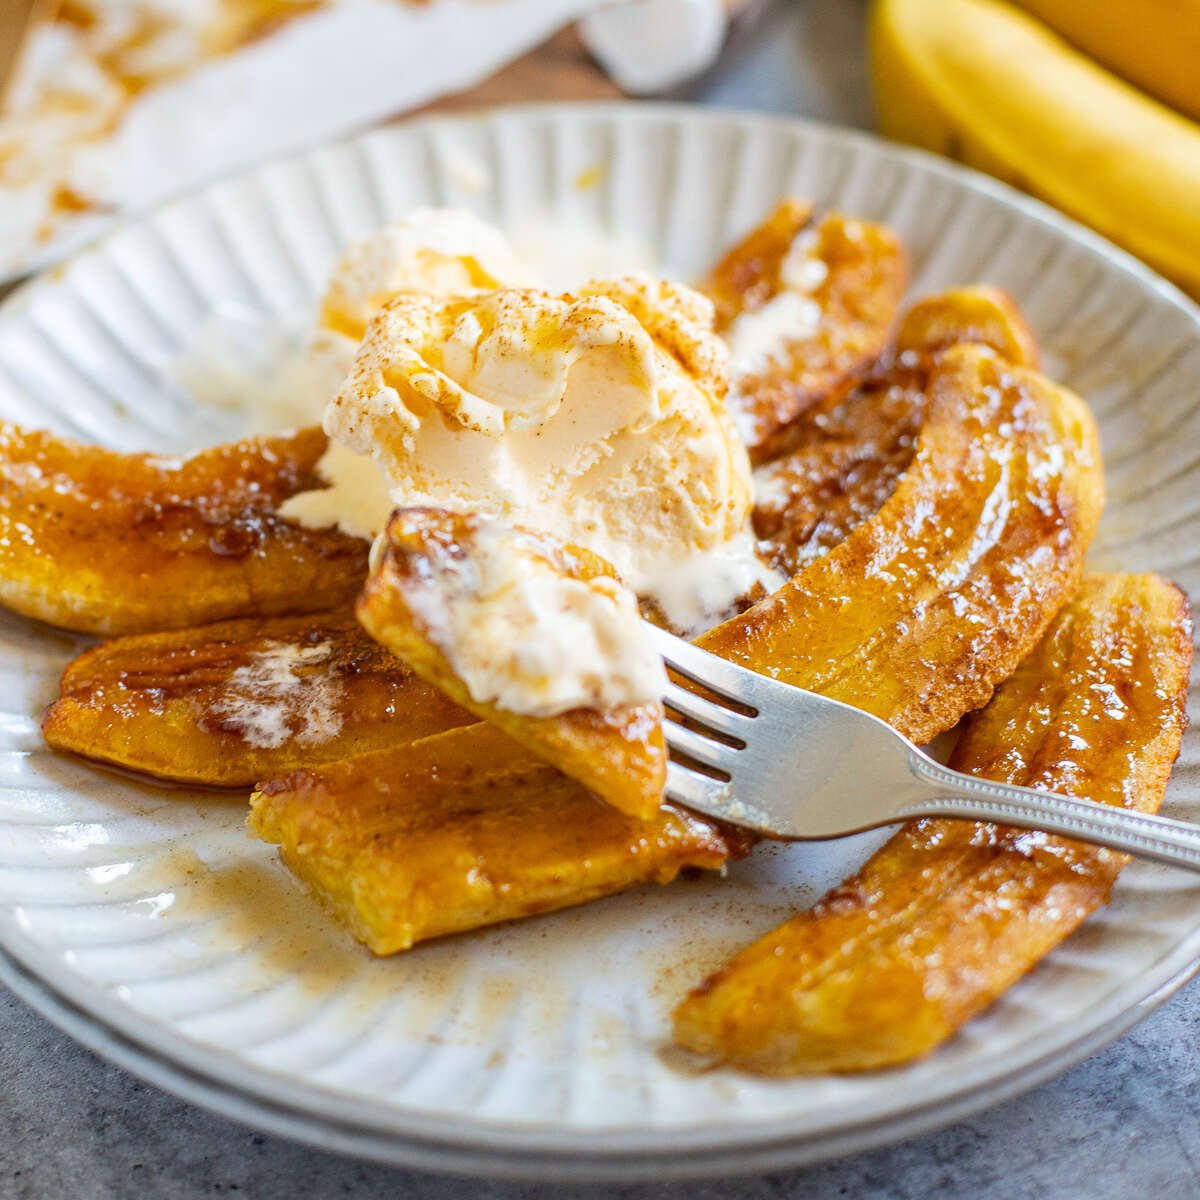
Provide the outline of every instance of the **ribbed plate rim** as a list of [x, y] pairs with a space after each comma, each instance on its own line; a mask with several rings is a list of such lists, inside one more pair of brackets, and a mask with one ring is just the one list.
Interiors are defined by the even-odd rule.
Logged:
[[673, 1146], [663, 1150], [609, 1152], [606, 1146], [551, 1151], [544, 1147], [512, 1146], [509, 1136], [489, 1143], [435, 1136], [373, 1131], [312, 1113], [231, 1085], [217, 1073], [187, 1066], [122, 1032], [60, 994], [0, 947], [0, 983], [40, 1015], [88, 1049], [174, 1096], [245, 1126], [334, 1153], [430, 1172], [523, 1181], [622, 1183], [725, 1177], [812, 1165], [879, 1148], [944, 1127], [1019, 1096], [1052, 1079], [1115, 1041], [1172, 997], [1200, 971], [1200, 958], [1193, 958], [1170, 979], [1093, 1030], [1053, 1052], [943, 1100], [933, 1099], [908, 1111], [838, 1127], [828, 1133], [760, 1135], [752, 1129], [727, 1145], [711, 1137], [685, 1152]]

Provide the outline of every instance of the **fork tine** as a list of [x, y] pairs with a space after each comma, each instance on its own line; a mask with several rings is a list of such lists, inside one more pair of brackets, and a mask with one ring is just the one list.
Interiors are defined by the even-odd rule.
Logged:
[[726, 661], [663, 630], [648, 624], [648, 628], [658, 650], [667, 666], [688, 678], [726, 698], [753, 707], [745, 682], [747, 670]]
[[719, 813], [729, 805], [731, 798], [731, 784], [714, 779], [689, 769], [674, 761], [669, 761], [667, 765], [667, 777], [665, 793], [669, 799], [707, 813]]
[[669, 682], [663, 694], [663, 699], [667, 705], [684, 716], [708, 728], [728, 736], [742, 738], [748, 731], [748, 726], [755, 719], [733, 711], [704, 698], [673, 682]]
[[732, 774], [733, 758], [739, 751], [734, 748], [712, 740], [699, 733], [688, 729], [667, 718], [663, 722], [664, 737], [669, 747], [700, 763]]

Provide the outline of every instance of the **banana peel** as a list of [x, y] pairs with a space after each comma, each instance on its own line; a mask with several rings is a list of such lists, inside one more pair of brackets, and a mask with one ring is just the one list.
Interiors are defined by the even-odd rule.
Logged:
[[960, 160], [1037, 195], [1133, 252], [1196, 296], [1200, 291], [1200, 126], [1148, 97], [1094, 63], [1019, 9], [997, 0], [876, 0], [871, 19], [871, 56], [880, 128], [884, 134]]
[[1020, 6], [1086, 54], [1141, 89], [1193, 119], [1200, 120], [1200, 0], [1139, 0], [1135, 3], [1105, 2], [1094, 0], [1019, 0]]

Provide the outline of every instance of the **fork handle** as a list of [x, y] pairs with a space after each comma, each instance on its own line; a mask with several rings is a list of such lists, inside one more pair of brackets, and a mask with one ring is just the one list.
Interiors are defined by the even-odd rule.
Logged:
[[904, 807], [900, 814], [903, 818], [938, 817], [976, 820], [1063, 835], [1137, 856], [1200, 872], [1200, 825], [1112, 806], [963, 775], [914, 752], [911, 759], [912, 773], [931, 789], [928, 795]]

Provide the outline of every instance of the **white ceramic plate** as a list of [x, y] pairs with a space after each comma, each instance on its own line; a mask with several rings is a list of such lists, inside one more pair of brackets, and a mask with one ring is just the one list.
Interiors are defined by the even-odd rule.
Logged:
[[[850, 1078], [763, 1080], [723, 1071], [687, 1074], [663, 1046], [671, 1003], [725, 955], [852, 868], [878, 838], [757, 854], [723, 880], [687, 881], [420, 948], [379, 962], [350, 942], [243, 828], [244, 802], [140, 786], [45, 751], [37, 719], [78, 639], [0, 616], [0, 976], [49, 1016], [104, 1053], [183, 1095], [291, 1136], [396, 1162], [466, 1171], [583, 1178], [646, 1178], [765, 1169], [865, 1147], [952, 1119], [1041, 1080], [1130, 1025], [1188, 973], [1200, 952], [1200, 882], [1185, 873], [1138, 864], [1124, 873], [1112, 904], [942, 1051], [905, 1069]], [[790, 121], [630, 105], [522, 110], [397, 127], [223, 183], [126, 229], [11, 302], [0, 317], [0, 415], [121, 446], [175, 449], [218, 437], [230, 422], [162, 383], [160, 369], [215, 308], [288, 316], [311, 305], [341, 244], [421, 203], [461, 203], [510, 228], [546, 222], [599, 226], [655, 248], [669, 270], [689, 278], [789, 191], [894, 225], [914, 257], [915, 292], [982, 279], [1010, 288], [1027, 311], [1044, 345], [1050, 371], [1090, 398], [1103, 428], [1111, 501], [1094, 559], [1107, 566], [1163, 570], [1200, 595], [1200, 559], [1192, 526], [1200, 493], [1200, 313], [1141, 266], [1048, 210], [984, 178], [856, 134]], [[1172, 784], [1166, 811], [1200, 818], [1200, 725], [1192, 727]]]

